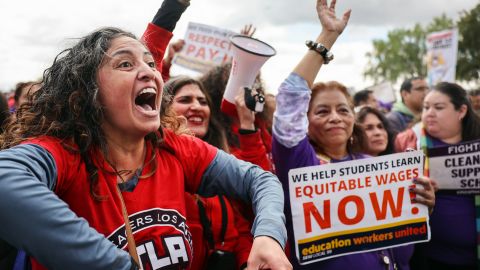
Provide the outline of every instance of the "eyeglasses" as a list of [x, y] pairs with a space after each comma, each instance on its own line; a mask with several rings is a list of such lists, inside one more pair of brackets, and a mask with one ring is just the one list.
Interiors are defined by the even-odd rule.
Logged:
[[412, 90], [421, 91], [419, 92], [424, 92], [429, 90], [429, 87], [427, 86], [420, 86], [412, 88]]

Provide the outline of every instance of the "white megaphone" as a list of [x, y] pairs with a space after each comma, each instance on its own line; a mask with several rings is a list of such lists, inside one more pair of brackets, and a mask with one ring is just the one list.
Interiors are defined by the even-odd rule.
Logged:
[[233, 46], [233, 60], [230, 74], [223, 97], [221, 107], [221, 111], [236, 118], [237, 114], [235, 103], [235, 98], [239, 93], [240, 87], [252, 87], [256, 77], [261, 67], [270, 57], [275, 55], [276, 53], [275, 49], [271, 46], [264, 42], [248, 36], [240, 35], [235, 35], [230, 38], [230, 40]]

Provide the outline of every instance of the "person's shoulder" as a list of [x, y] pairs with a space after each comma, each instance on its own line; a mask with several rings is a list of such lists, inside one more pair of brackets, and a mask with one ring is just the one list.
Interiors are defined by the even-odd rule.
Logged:
[[187, 133], [177, 133], [172, 130], [168, 128], [163, 128], [162, 133], [163, 131], [163, 137], [166, 144], [169, 145], [180, 143], [184, 143], [197, 141], [201, 141], [201, 140], [192, 135], [191, 135]]
[[400, 112], [395, 110], [392, 110], [385, 115], [385, 116], [388, 120], [392, 120], [396, 119], [395, 120], [399, 118], [400, 116], [401, 118], [401, 114]]
[[22, 142], [22, 144], [33, 144], [38, 145], [44, 148], [45, 148], [51, 152], [53, 151], [56, 152], [62, 152], [66, 151], [69, 152], [73, 152], [78, 151], [78, 148], [76, 144], [70, 139], [61, 139], [56, 137], [44, 135], [45, 136], [33, 137], [35, 138], [30, 138]]
[[185, 152], [198, 151], [205, 151], [209, 152], [216, 153], [216, 148], [210, 145], [206, 142], [194, 136], [187, 133], [176, 133], [172, 130], [164, 127], [163, 131], [163, 135], [165, 146], [175, 151], [176, 152], [181, 151]]

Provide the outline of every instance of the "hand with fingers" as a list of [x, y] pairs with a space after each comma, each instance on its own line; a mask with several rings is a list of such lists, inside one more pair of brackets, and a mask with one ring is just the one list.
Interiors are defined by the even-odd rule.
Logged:
[[422, 188], [416, 187], [409, 190], [417, 195], [412, 199], [413, 204], [414, 203], [420, 203], [427, 206], [429, 210], [429, 214], [433, 213], [433, 209], [435, 204], [435, 190], [436, 182], [433, 180], [429, 178], [424, 176], [425, 177], [419, 177], [413, 180], [413, 183], [418, 184], [422, 186]]
[[317, 0], [317, 5], [316, 7], [318, 16], [322, 26], [324, 32], [334, 33], [338, 35], [342, 33], [346, 26], [348, 22], [350, 17], [351, 11], [350, 9], [346, 11], [343, 15], [341, 19], [336, 17], [335, 12], [336, 0], [332, 0], [329, 7], [326, 0]]
[[253, 36], [256, 30], [256, 27], [253, 26], [253, 24], [246, 24], [240, 32], [241, 35], [243, 35], [251, 37]]
[[247, 107], [245, 100], [245, 96], [243, 87], [241, 87], [240, 91], [237, 92], [239, 93], [235, 98], [235, 103], [239, 120], [240, 124], [240, 128], [246, 130], [255, 130], [255, 124], [254, 126], [255, 117], [255, 113]]
[[175, 41], [170, 43], [168, 47], [168, 51], [166, 56], [164, 60], [164, 64], [170, 65], [172, 63], [173, 57], [174, 57], [176, 53], [180, 52], [183, 48], [185, 44], [185, 42], [183, 39], [179, 39]]
[[293, 269], [293, 268], [281, 247], [274, 239], [268, 236], [257, 236], [254, 240], [247, 264], [247, 270], [269, 269], [274, 270], [289, 270]]
[[[330, 51], [335, 42], [339, 36], [344, 30], [349, 20], [351, 12], [350, 9], [345, 12], [341, 18], [336, 18], [335, 11], [336, 0], [332, 0], [329, 7], [327, 1], [328, 0], [317, 0], [316, 5], [316, 11], [322, 27], [321, 32], [317, 38], [313, 41], [312, 40], [306, 41], [310, 49], [300, 61], [294, 69], [293, 72], [297, 74], [305, 80], [309, 86], [312, 86], [315, 79], [322, 65], [329, 62], [333, 59], [333, 55]], [[313, 49], [314, 47], [318, 48], [319, 45], [321, 49]], [[330, 52], [330, 56], [328, 56], [328, 52]]]

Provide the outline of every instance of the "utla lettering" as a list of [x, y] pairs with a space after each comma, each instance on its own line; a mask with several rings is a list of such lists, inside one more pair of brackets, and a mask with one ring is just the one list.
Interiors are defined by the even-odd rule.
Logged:
[[[405, 188], [401, 187], [395, 192], [391, 190], [385, 190], [380, 201], [376, 192], [369, 193], [369, 207], [373, 208], [377, 220], [385, 220], [389, 211], [393, 217], [401, 216]], [[355, 195], [351, 195], [345, 197], [339, 201], [337, 209], [338, 209], [337, 215], [338, 221], [345, 225], [354, 225], [360, 223], [363, 219], [365, 215], [365, 203], [362, 197]], [[331, 200], [324, 200], [322, 209], [317, 208], [313, 202], [307, 202], [303, 203], [303, 209], [305, 224], [305, 232], [308, 233], [312, 232], [312, 223], [314, 222], [322, 229], [326, 229], [331, 228], [332, 224], [331, 207]], [[346, 208], [348, 204], [352, 204], [355, 206], [356, 212], [353, 217], [347, 216]]]
[[148, 268], [155, 270], [157, 269], [168, 268], [170, 269], [172, 266], [181, 267], [182, 269], [188, 265], [188, 256], [184, 241], [181, 236], [173, 236], [169, 237], [163, 237], [163, 243], [165, 251], [165, 256], [161, 257], [157, 256], [158, 252], [155, 248], [153, 241], [147, 242], [138, 246], [137, 247], [137, 252], [143, 266], [145, 270], [145, 266], [150, 265]]

